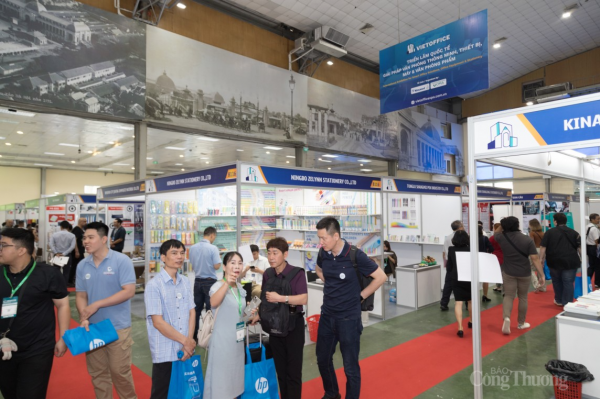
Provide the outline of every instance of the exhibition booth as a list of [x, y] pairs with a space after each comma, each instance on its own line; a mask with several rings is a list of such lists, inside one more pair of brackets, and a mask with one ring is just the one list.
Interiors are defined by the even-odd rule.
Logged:
[[38, 223], [40, 216], [40, 199], [35, 199], [33, 200], [25, 201], [25, 221], [26, 225], [32, 223]]
[[[516, 214], [515, 210], [512, 205], [511, 196], [511, 190], [499, 188], [483, 186], [477, 186], [478, 199], [476, 212], [478, 220], [482, 222], [484, 232], [493, 232], [493, 225], [498, 222], [503, 217]], [[469, 209], [470, 207], [468, 195], [469, 191], [469, 186], [464, 186], [462, 202], [462, 219], [465, 230], [470, 234], [469, 225]]]
[[[585, 183], [600, 184], [600, 162], [594, 157], [589, 157], [575, 150], [583, 148], [600, 146], [600, 94], [591, 94], [574, 98], [478, 116], [468, 119], [468, 169], [475, 170], [476, 161], [578, 181], [580, 195], [585, 195]], [[580, 314], [566, 311], [556, 317], [557, 352], [559, 359], [582, 364], [594, 375], [600, 375], [600, 364], [594, 355], [600, 349], [595, 338], [600, 331], [600, 311], [591, 306]], [[482, 375], [481, 319], [479, 301], [473, 301], [473, 381], [475, 398], [483, 398]], [[472, 297], [478, 297], [480, 268], [478, 252], [472, 250], [470, 254]], [[600, 397], [600, 380], [583, 383], [583, 394], [589, 397]], [[580, 201], [579, 219], [574, 222], [583, 232], [587, 223], [585, 201]], [[472, 175], [468, 178], [470, 203], [477, 203], [476, 177]], [[585, 251], [581, 251], [581, 272], [583, 281], [587, 281], [587, 257]], [[477, 229], [477, 208], [470, 207], [470, 230]], [[471, 235], [471, 248], [478, 248], [478, 235]], [[583, 295], [588, 293], [587, 284], [583, 284]]]
[[512, 198], [515, 208], [519, 207], [515, 216], [519, 217], [523, 231], [527, 231], [529, 220], [536, 219], [541, 223], [545, 231], [550, 228], [554, 227], [553, 214], [559, 212], [564, 213], [567, 217], [567, 226], [575, 229], [579, 231], [579, 227], [574, 222], [573, 214], [571, 211], [570, 203], [572, 199], [571, 195], [551, 193], [526, 193], [522, 194], [513, 194]]
[[0, 223], [4, 223], [8, 220], [14, 220], [15, 222], [21, 220], [25, 220], [25, 203], [10, 203], [12, 204], [7, 204], [0, 206]]
[[457, 184], [382, 178], [384, 236], [393, 251], [397, 253], [398, 263], [396, 270], [397, 305], [417, 309], [440, 301], [445, 275], [443, 261], [444, 239], [452, 231], [450, 226], [453, 221], [461, 219], [461, 186]]

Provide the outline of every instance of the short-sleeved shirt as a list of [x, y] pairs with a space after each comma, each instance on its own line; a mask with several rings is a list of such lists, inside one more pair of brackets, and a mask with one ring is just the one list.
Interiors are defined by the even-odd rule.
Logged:
[[[307, 282], [305, 273], [299, 271], [294, 278], [290, 281], [291, 295], [300, 295], [308, 293], [307, 286]], [[276, 274], [276, 278], [281, 278], [288, 275], [292, 271], [294, 266], [293, 266], [286, 262], [286, 266], [280, 274]], [[268, 273], [265, 273], [262, 280], [262, 287], [264, 292], [264, 285], [269, 279]], [[301, 313], [303, 310], [303, 306], [296, 306], [296, 313]]]
[[576, 231], [565, 226], [561, 225], [547, 231], [542, 239], [541, 246], [546, 248], [546, 259], [549, 268], [560, 270], [576, 269], [582, 265], [576, 248], [581, 245], [581, 238]]
[[113, 249], [120, 252], [123, 251], [125, 243], [126, 236], [126, 232], [125, 228], [121, 226], [117, 229], [114, 229], [111, 235], [111, 240], [115, 241], [119, 239], [123, 240], [114, 245]]
[[[136, 283], [133, 263], [129, 257], [113, 250], [109, 250], [107, 255], [96, 268], [93, 255], [85, 258], [79, 263], [76, 273], [76, 292], [86, 292], [88, 297], [88, 305], [100, 300], [107, 298], [121, 291], [123, 286]], [[88, 319], [92, 323], [97, 323], [109, 318], [116, 330], [127, 328], [131, 326], [131, 302], [128, 300], [119, 304], [107, 307], [101, 308]]]
[[[56, 324], [53, 300], [65, 298], [68, 294], [66, 284], [59, 268], [39, 262], [26, 282], [15, 294], [18, 299], [18, 310], [7, 336], [17, 344], [18, 351], [13, 353], [13, 359], [22, 359], [41, 354], [48, 351], [52, 351], [55, 345]], [[11, 296], [11, 289], [4, 275], [4, 267], [12, 286], [16, 288], [27, 275], [33, 266], [33, 258], [24, 270], [15, 274], [11, 273], [9, 266], [0, 266], [0, 294], [3, 299]], [[0, 319], [0, 332], [5, 332], [8, 328], [11, 318]]]
[[178, 360], [177, 353], [183, 347], [180, 343], [166, 337], [155, 328], [151, 316], [159, 315], [178, 332], [187, 337], [189, 333], [190, 310], [195, 308], [194, 300], [190, 282], [180, 274], [176, 274], [176, 284], [164, 268], [162, 271], [146, 285], [144, 296], [146, 310], [148, 337], [153, 363], [173, 362]]
[[596, 245], [595, 241], [600, 239], [600, 230], [593, 223], [589, 223], [586, 227], [586, 245]]
[[75, 235], [65, 230], [61, 230], [53, 234], [50, 239], [50, 246], [53, 253], [60, 253], [66, 256], [70, 254], [75, 248], [76, 244], [76, 239]]
[[[323, 303], [321, 313], [337, 319], [356, 319], [361, 317], [361, 303], [360, 294], [362, 290], [350, 256], [350, 246], [346, 241], [340, 254], [336, 256], [331, 252], [321, 251], [322, 257], [317, 259], [317, 264], [322, 270], [325, 279]], [[379, 266], [362, 251], [359, 248], [356, 252], [356, 262], [360, 274], [368, 276], [375, 272]]]
[[533, 239], [523, 234], [519, 231], [512, 231], [514, 232], [495, 233], [494, 237], [496, 242], [500, 245], [503, 255], [503, 272], [512, 277], [525, 277], [531, 275], [531, 267], [529, 259], [529, 256], [525, 257], [509, 243], [506, 237], [507, 236], [520, 251], [527, 255], [538, 255]]
[[[267, 258], [263, 256], [259, 255], [259, 258], [250, 262], [249, 261], [249, 265], [264, 271], [271, 266], [270, 265]], [[250, 269], [245, 276], [245, 280], [252, 281], [261, 286], [263, 280], [263, 276], [259, 273], [254, 272]]]
[[205, 279], [209, 278], [216, 279], [217, 275], [214, 265], [221, 263], [221, 260], [218, 248], [210, 243], [208, 239], [203, 239], [199, 242], [190, 247], [190, 255], [189, 255], [192, 266], [195, 273], [195, 278], [200, 278]]

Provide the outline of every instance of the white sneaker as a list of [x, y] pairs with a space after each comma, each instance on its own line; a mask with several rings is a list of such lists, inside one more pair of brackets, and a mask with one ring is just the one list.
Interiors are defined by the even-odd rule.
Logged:
[[518, 329], [526, 329], [530, 328], [530, 324], [526, 322], [520, 325], [518, 325]]
[[562, 308], [563, 305], [559, 303], [556, 302], [556, 300], [554, 300], [554, 304], [557, 306], [561, 306]]
[[508, 335], [511, 333], [510, 328], [510, 318], [506, 317], [504, 320], [503, 324], [502, 329], [503, 334]]

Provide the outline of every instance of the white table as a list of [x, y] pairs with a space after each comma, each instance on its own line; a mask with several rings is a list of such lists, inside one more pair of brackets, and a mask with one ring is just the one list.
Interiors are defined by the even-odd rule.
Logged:
[[397, 305], [417, 309], [440, 301], [441, 295], [439, 288], [441, 283], [440, 265], [425, 266], [416, 268], [412, 265], [408, 266], [400, 266], [396, 268]]

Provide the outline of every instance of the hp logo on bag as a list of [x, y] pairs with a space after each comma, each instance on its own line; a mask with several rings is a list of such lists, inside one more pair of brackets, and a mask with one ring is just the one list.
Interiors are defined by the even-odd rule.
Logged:
[[90, 343], [89, 347], [91, 351], [92, 350], [101, 347], [105, 345], [105, 343], [103, 340], [99, 339], [93, 339]]
[[195, 369], [198, 365], [198, 360], [194, 360], [192, 364], [192, 365]]
[[267, 392], [269, 388], [267, 379], [263, 377], [262, 377], [258, 379], [257, 379], [255, 384], [255, 388], [258, 393], [261, 394], [265, 393]]

